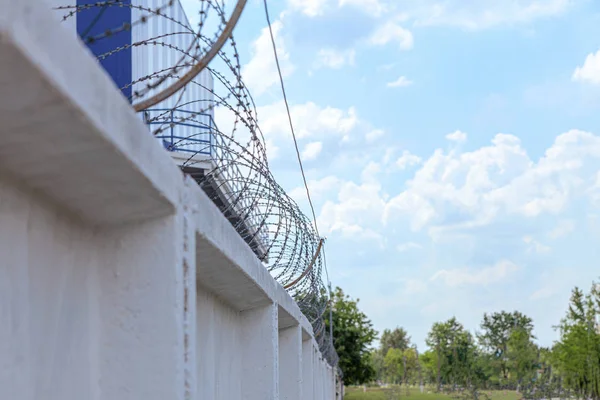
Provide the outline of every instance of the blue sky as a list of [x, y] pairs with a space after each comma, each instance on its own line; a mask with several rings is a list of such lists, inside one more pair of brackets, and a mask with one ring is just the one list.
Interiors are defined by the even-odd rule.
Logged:
[[[284, 0], [269, 3], [293, 117], [322, 235], [327, 236], [327, 259], [331, 282], [356, 298], [378, 330], [404, 326], [421, 349], [431, 324], [455, 316], [470, 330], [476, 330], [484, 312], [517, 309], [533, 317], [540, 344], [549, 345], [557, 336], [551, 327], [564, 315], [571, 289], [576, 285], [588, 290], [592, 280], [600, 276], [600, 65], [600, 3], [589, 0]], [[276, 177], [309, 214], [279, 87], [261, 1], [250, 0], [235, 34], [242, 55], [244, 77], [257, 102], [259, 121], [266, 139], [270, 165]]]

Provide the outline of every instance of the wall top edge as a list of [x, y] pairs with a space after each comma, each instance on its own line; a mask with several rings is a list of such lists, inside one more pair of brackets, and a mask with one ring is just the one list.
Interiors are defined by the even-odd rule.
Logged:
[[0, 121], [0, 171], [14, 177], [25, 185], [45, 195], [90, 223], [101, 225], [112, 225], [173, 214], [183, 187], [182, 174], [170, 157], [161, 147], [106, 73], [80, 40], [59, 23], [47, 3], [37, 0], [0, 0], [0, 59], [4, 60], [0, 74]]

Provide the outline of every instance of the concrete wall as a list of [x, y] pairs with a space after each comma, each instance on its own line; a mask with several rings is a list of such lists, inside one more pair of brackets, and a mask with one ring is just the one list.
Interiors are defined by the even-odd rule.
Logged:
[[335, 374], [324, 361], [313, 338], [311, 326], [289, 295], [269, 274], [234, 229], [192, 180], [186, 179], [129, 106], [100, 67], [73, 34], [59, 24], [45, 3], [38, 0], [0, 0], [0, 149], [0, 399], [47, 400], [111, 399], [180, 400], [209, 399], [219, 400], [334, 399]]

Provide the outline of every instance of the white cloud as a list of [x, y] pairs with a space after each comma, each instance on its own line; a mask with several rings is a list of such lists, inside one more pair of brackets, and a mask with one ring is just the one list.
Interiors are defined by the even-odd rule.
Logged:
[[370, 143], [382, 137], [385, 133], [386, 132], [380, 129], [375, 129], [370, 131], [365, 135], [365, 137], [366, 141]]
[[552, 239], [557, 239], [563, 237], [567, 235], [574, 230], [575, 226], [575, 222], [572, 220], [562, 220], [558, 222], [556, 227], [548, 233], [548, 237]]
[[467, 134], [459, 130], [456, 130], [456, 131], [446, 135], [446, 139], [452, 141], [458, 142], [462, 142], [466, 141], [467, 138]]
[[430, 280], [441, 280], [446, 286], [455, 287], [465, 285], [487, 285], [500, 282], [504, 280], [519, 270], [518, 266], [511, 262], [506, 260], [502, 260], [491, 266], [480, 269], [464, 269], [441, 270], [435, 273]]
[[304, 149], [301, 155], [302, 159], [307, 161], [316, 159], [321, 152], [323, 146], [322, 142], [316, 141], [318, 142], [312, 142], [307, 144]]
[[386, 10], [388, 8], [386, 2], [382, 0], [287, 0], [288, 4], [291, 10], [298, 11], [309, 17], [318, 17], [323, 15], [329, 11], [335, 11], [340, 8], [345, 7], [352, 7], [357, 9], [360, 11], [373, 17], [380, 17]]
[[412, 249], [420, 249], [424, 248], [419, 244], [414, 242], [407, 242], [399, 245], [397, 247], [398, 252], [406, 252]]
[[500, 26], [510, 26], [520, 24], [528, 24], [538, 19], [554, 17], [565, 13], [574, 2], [570, 0], [511, 0], [507, 1], [489, 0], [468, 1], [460, 0], [407, 0], [400, 2], [396, 0], [288, 0], [291, 9], [312, 17], [321, 16], [329, 12], [334, 12], [341, 7], [351, 6], [365, 14], [377, 18], [384, 16], [391, 16], [393, 21], [411, 21], [418, 26], [447, 26], [470, 30], [479, 30], [492, 28]]
[[265, 142], [265, 146], [268, 160], [273, 160], [278, 158], [280, 151], [279, 147], [270, 139], [266, 139]]
[[[376, 173], [362, 174], [360, 183], [346, 181], [341, 184], [338, 198], [327, 201], [320, 213], [321, 223], [330, 232], [361, 228], [375, 232], [406, 223], [414, 231], [425, 230], [434, 239], [483, 227], [511, 218], [525, 218], [532, 219], [542, 215], [559, 215], [575, 198], [591, 201], [587, 189], [595, 183], [595, 173], [600, 167], [600, 137], [584, 131], [571, 130], [556, 137], [555, 141], [537, 161], [531, 159], [516, 136], [505, 134], [498, 134], [492, 139], [491, 144], [471, 151], [465, 151], [436, 149], [429, 158], [423, 160], [411, 179], [396, 186], [397, 192], [389, 194], [383, 190], [379, 175], [394, 173], [394, 168], [384, 168]], [[413, 165], [419, 161], [417, 156], [405, 151], [399, 159], [398, 167]], [[543, 252], [546, 247], [542, 244], [530, 243], [534, 251]], [[390, 152], [386, 151], [385, 157], [389, 158]]]
[[[495, 135], [491, 145], [469, 152], [458, 153], [453, 151], [447, 154], [438, 148], [416, 173], [413, 179], [407, 182], [407, 189], [390, 199], [386, 204], [384, 220], [388, 221], [398, 214], [408, 216], [413, 229], [418, 230], [426, 226], [453, 226], [457, 228], [466, 228], [487, 225], [503, 215], [534, 217], [544, 213], [556, 214], [562, 211], [576, 194], [583, 195], [589, 182], [590, 168], [598, 168], [600, 159], [600, 137], [584, 131], [572, 130], [558, 136], [553, 144], [539, 161], [535, 162], [529, 158], [516, 136], [504, 134]], [[584, 169], [584, 162], [587, 158], [588, 166]]]
[[347, 6], [351, 6], [356, 8], [372, 16], [377, 17], [381, 16], [388, 8], [384, 1], [378, 0], [339, 0], [338, 3], [340, 7]]
[[[311, 101], [303, 104], [291, 105], [290, 110], [296, 138], [300, 141], [305, 140], [326, 142], [326, 138], [349, 136], [361, 122], [352, 106], [346, 110], [332, 107], [321, 107]], [[283, 152], [291, 149], [292, 139], [288, 116], [284, 101], [279, 101], [268, 105], [257, 107], [257, 118], [260, 131], [264, 136], [268, 159], [273, 160], [279, 157], [285, 157]], [[228, 107], [216, 107], [215, 112], [215, 118], [219, 128], [226, 136], [231, 137], [243, 147], [250, 141], [250, 132], [246, 125], [240, 121]], [[312, 158], [311, 152], [318, 150], [313, 144], [306, 155]]]
[[381, 164], [371, 161], [366, 166], [361, 173], [361, 178], [363, 182], [367, 183], [371, 183], [378, 184], [377, 176], [381, 171]]
[[573, 81], [584, 82], [599, 85], [600, 83], [600, 49], [595, 53], [590, 53], [586, 58], [583, 65], [577, 67], [573, 73], [572, 78]]
[[388, 165], [392, 159], [396, 151], [396, 148], [392, 146], [386, 149], [382, 161], [384, 165]]
[[[274, 85], [279, 83], [279, 78], [273, 52], [271, 39], [268, 27], [263, 28], [259, 37], [252, 43], [251, 48], [252, 59], [242, 68], [242, 75], [251, 92], [255, 96], [259, 96], [265, 92]], [[282, 74], [284, 78], [292, 74], [295, 68], [290, 60], [290, 56], [285, 46], [281, 33], [283, 26], [282, 22], [279, 20], [272, 23], [272, 27]]]
[[[349, 133], [360, 122], [353, 106], [346, 110], [332, 107], [321, 107], [312, 102], [306, 102], [308, 103], [291, 106], [290, 110], [295, 131], [298, 139], [310, 138], [319, 135], [338, 135], [342, 136]], [[288, 118], [284, 102], [280, 101], [266, 106], [258, 107], [257, 113], [262, 132], [268, 137], [279, 137], [289, 135], [290, 130]]]
[[419, 0], [412, 3], [413, 7], [405, 10], [415, 21], [416, 25], [435, 26], [450, 26], [470, 30], [479, 30], [506, 25], [525, 24], [530, 23], [537, 19], [556, 16], [565, 12], [573, 2], [569, 0], [514, 0], [508, 1], [486, 0], [473, 1], [455, 0], [448, 0], [441, 2], [434, 0]]
[[[340, 178], [330, 175], [318, 180], [308, 180], [307, 184], [309, 188], [312, 199], [317, 199], [330, 191], [337, 191], [339, 187], [343, 182]], [[289, 192], [290, 196], [297, 201], [301, 200], [306, 198], [306, 190], [304, 186], [299, 187], [295, 188]]]
[[404, 87], [409, 86], [413, 84], [413, 82], [404, 76], [400, 76], [397, 80], [390, 82], [386, 83], [388, 87]]
[[328, 7], [329, 0], [288, 0], [288, 4], [292, 10], [298, 11], [310, 17], [314, 17], [322, 15]]
[[526, 236], [524, 237], [523, 238], [523, 242], [528, 245], [528, 252], [541, 253], [539, 254], [551, 252], [549, 251], [552, 249], [548, 246], [544, 245], [530, 236]]
[[340, 185], [336, 202], [329, 200], [322, 207], [318, 220], [319, 226], [327, 233], [338, 232], [347, 237], [361, 237], [382, 240], [381, 234], [376, 233], [375, 229], [369, 227], [373, 222], [381, 220], [381, 211], [385, 205], [381, 192], [381, 186], [375, 177], [379, 171], [379, 165], [370, 162], [363, 170], [361, 174], [361, 184], [346, 181]]
[[369, 41], [373, 45], [382, 46], [392, 42], [396, 42], [400, 50], [409, 50], [413, 48], [414, 41], [412, 33], [408, 30], [402, 27], [393, 21], [389, 21], [378, 26], [378, 27], [372, 34]]
[[402, 154], [396, 161], [396, 166], [402, 170], [403, 170], [409, 167], [420, 164], [422, 160], [419, 156], [412, 154], [406, 150], [404, 150]]

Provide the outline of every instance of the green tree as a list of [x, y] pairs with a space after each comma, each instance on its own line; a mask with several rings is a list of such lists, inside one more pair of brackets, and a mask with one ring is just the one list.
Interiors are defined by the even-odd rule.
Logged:
[[478, 335], [478, 339], [481, 346], [493, 355], [493, 362], [501, 378], [505, 381], [509, 378], [509, 360], [507, 356], [508, 344], [512, 331], [517, 328], [522, 329], [531, 339], [535, 339], [532, 335], [533, 325], [532, 319], [517, 311], [510, 313], [505, 311], [501, 311], [490, 314], [485, 313], [481, 325], [482, 332]]
[[371, 352], [371, 361], [372, 367], [375, 372], [375, 379], [381, 381], [385, 380], [385, 374], [384, 357], [379, 349], [372, 349]]
[[[377, 336], [377, 332], [373, 329], [373, 325], [366, 315], [358, 307], [359, 299], [354, 300], [344, 293], [341, 288], [337, 287], [332, 295], [332, 312], [334, 345], [339, 357], [339, 366], [343, 373], [345, 384], [361, 384], [370, 381], [375, 378], [375, 372], [371, 358], [369, 347]], [[324, 317], [329, 318], [328, 310]], [[330, 321], [326, 320], [326, 324], [328, 327]]]
[[390, 348], [387, 353], [384, 359], [385, 377], [386, 381], [390, 383], [399, 384], [413, 382], [418, 375], [418, 366], [417, 353], [415, 348], [409, 348], [403, 351], [396, 348]]
[[393, 330], [385, 329], [381, 335], [380, 344], [380, 348], [383, 355], [387, 355], [389, 349], [394, 348], [403, 351], [410, 347], [410, 338], [405, 330], [401, 327], [398, 327]]
[[553, 348], [553, 361], [560, 374], [564, 379], [564, 384], [575, 391], [581, 396], [596, 399], [600, 399], [600, 335], [597, 328], [600, 311], [600, 285], [594, 282], [590, 293], [586, 295], [577, 287], [573, 290], [567, 314], [559, 326], [560, 338]]
[[404, 356], [403, 363], [404, 374], [403, 378], [403, 382], [408, 383], [416, 383], [418, 378], [419, 372], [419, 367], [417, 351], [416, 346], [404, 350], [403, 355]]
[[472, 335], [464, 329], [463, 325], [453, 317], [447, 321], [433, 324], [431, 330], [428, 334], [426, 341], [427, 344], [436, 355], [436, 381], [439, 389], [441, 384], [462, 385], [470, 385], [479, 375], [474, 371], [477, 364], [477, 349]]
[[397, 384], [402, 382], [403, 374], [403, 352], [399, 349], [394, 348], [390, 348], [387, 353], [384, 359], [385, 375], [387, 382]]
[[517, 392], [525, 380], [529, 381], [533, 379], [538, 366], [538, 348], [531, 338], [531, 334], [525, 328], [519, 327], [512, 330], [507, 343], [506, 352], [507, 364], [509, 372], [511, 378], [515, 380], [517, 384]]
[[421, 371], [422, 377], [424, 382], [431, 383], [437, 382], [437, 375], [438, 355], [436, 351], [429, 348], [428, 350], [419, 355], [419, 362], [421, 367]]

